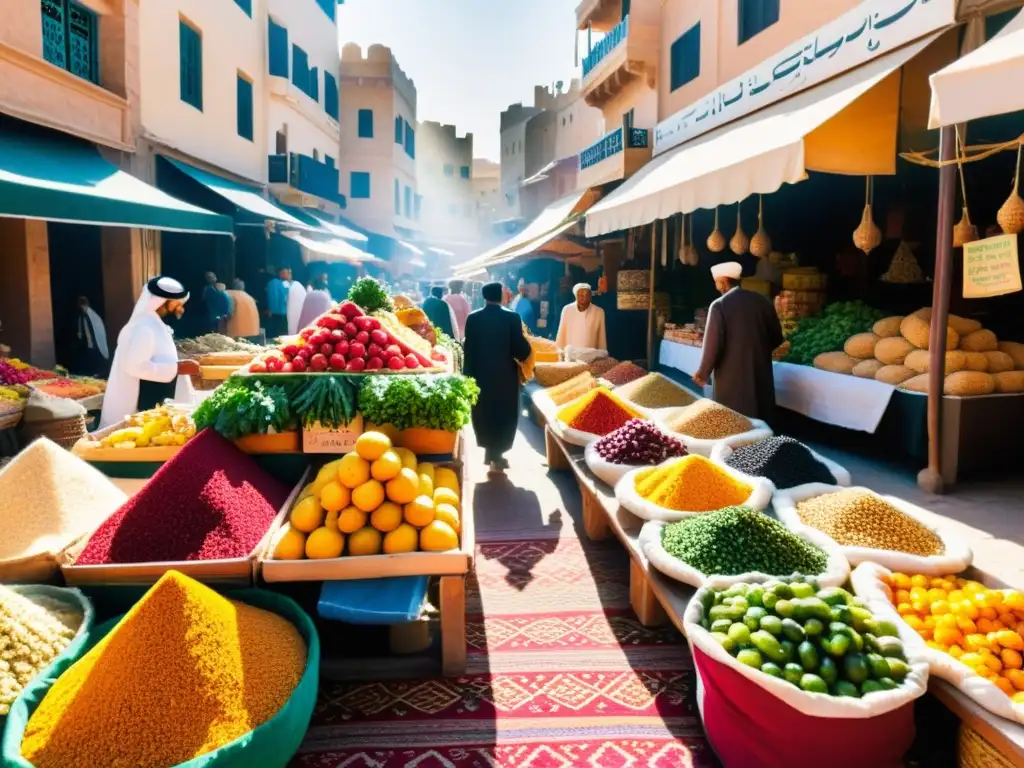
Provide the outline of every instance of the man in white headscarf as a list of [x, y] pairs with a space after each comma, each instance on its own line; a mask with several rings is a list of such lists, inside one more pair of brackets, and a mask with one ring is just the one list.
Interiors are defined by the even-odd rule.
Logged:
[[564, 307], [562, 311], [555, 345], [561, 350], [570, 347], [577, 349], [595, 349], [607, 351], [607, 343], [604, 310], [592, 304], [592, 291], [587, 283], [579, 283], [572, 289], [577, 301]]
[[700, 365], [692, 380], [701, 387], [705, 386], [714, 373], [714, 400], [748, 417], [770, 421], [774, 413], [775, 401], [772, 352], [784, 342], [780, 322], [770, 300], [758, 293], [740, 288], [743, 267], [737, 262], [728, 262], [711, 267], [716, 287], [722, 295], [709, 306]]
[[151, 408], [174, 395], [174, 386], [176, 377], [199, 374], [199, 365], [194, 361], [179, 361], [171, 330], [162, 319], [171, 314], [180, 317], [190, 296], [182, 284], [173, 278], [159, 276], [150, 280], [143, 289], [131, 317], [119, 334], [103, 405], [100, 428], [119, 423], [128, 415]]

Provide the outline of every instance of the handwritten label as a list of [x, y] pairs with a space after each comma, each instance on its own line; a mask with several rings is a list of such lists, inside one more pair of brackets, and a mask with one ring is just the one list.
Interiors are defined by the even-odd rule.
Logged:
[[1017, 235], [1001, 235], [969, 243], [964, 246], [964, 275], [963, 294], [964, 298], [982, 298], [998, 296], [1021, 291], [1022, 285], [1018, 256]]
[[329, 429], [316, 422], [310, 426], [302, 428], [302, 449], [304, 453], [329, 454], [344, 454], [353, 450], [357, 439], [363, 432], [363, 424], [361, 416], [357, 416], [355, 420], [345, 427], [336, 429]]
[[807, 89], [936, 31], [955, 23], [956, 0], [866, 0], [844, 15], [721, 87], [658, 124], [656, 128], [653, 155], [657, 155], [720, 126]]

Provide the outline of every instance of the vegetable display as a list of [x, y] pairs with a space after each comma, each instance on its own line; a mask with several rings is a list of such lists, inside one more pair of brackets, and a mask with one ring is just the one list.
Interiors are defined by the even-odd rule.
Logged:
[[635, 489], [640, 498], [673, 511], [706, 512], [744, 504], [753, 492], [753, 488], [741, 482], [702, 456], [690, 455], [638, 473], [635, 480]]
[[231, 441], [250, 434], [265, 434], [271, 429], [279, 433], [296, 428], [296, 411], [291, 400], [293, 396], [291, 389], [276, 385], [266, 385], [262, 382], [233, 378], [224, 383], [208, 398], [199, 405], [193, 415], [196, 428], [200, 430], [210, 427]]
[[350, 424], [356, 418], [359, 393], [358, 385], [350, 380], [330, 376], [313, 379], [295, 399], [293, 405], [295, 412], [302, 414], [303, 426], [310, 426], [318, 422], [323, 426], [332, 429]]
[[723, 590], [707, 590], [702, 593], [703, 616], [701, 624], [723, 648], [739, 662], [808, 692], [841, 697], [861, 698], [877, 692], [896, 689], [911, 671], [896, 627], [889, 622], [876, 619], [868, 608], [844, 589], [836, 587], [819, 589], [810, 583], [771, 581], [764, 584], [738, 584]]
[[390, 424], [399, 430], [418, 427], [456, 432], [469, 422], [472, 408], [477, 402], [479, 388], [471, 378], [455, 375], [423, 375], [412, 377], [367, 377], [359, 395], [359, 409], [365, 421], [380, 425]]
[[746, 507], [729, 507], [669, 524], [662, 530], [662, 545], [668, 553], [706, 575], [734, 575], [753, 573], [781, 576], [797, 574], [811, 576], [823, 573], [827, 565], [827, 555], [823, 550], [788, 530], [778, 522], [762, 513]]
[[444, 551], [457, 548], [459, 543], [461, 502], [459, 483], [453, 470], [428, 463], [420, 463], [411, 451], [395, 447], [384, 433], [366, 432], [358, 438], [354, 451], [324, 465], [318, 472], [314, 481], [303, 489], [290, 512], [288, 523], [276, 534], [272, 544], [272, 558], [280, 560], [318, 559], [427, 551]]
[[305, 671], [308, 650], [298, 630], [288, 620], [274, 613], [228, 599], [192, 579], [171, 570], [101, 640], [57, 679], [28, 720], [21, 744], [22, 757], [38, 768], [138, 766], [172, 766], [182, 764], [225, 746], [273, 718], [290, 699]]
[[447, 351], [453, 362], [453, 371], [456, 373], [462, 373], [464, 365], [464, 353], [462, 345], [443, 332], [438, 327], [434, 328], [437, 341], [437, 345]]
[[948, 654], [993, 683], [1016, 704], [1024, 705], [1024, 596], [1020, 591], [990, 589], [977, 582], [952, 575], [934, 577], [918, 574], [893, 573], [885, 580], [890, 589], [892, 602], [905, 622], [924, 639], [929, 647]]
[[736, 448], [726, 461], [727, 465], [748, 475], [767, 478], [779, 489], [786, 489], [808, 483], [836, 484], [836, 480], [827, 466], [817, 459], [807, 447], [793, 438], [778, 436], [774, 436], [750, 445]]
[[595, 443], [595, 448], [599, 456], [606, 461], [617, 464], [654, 466], [668, 459], [687, 455], [687, 450], [681, 441], [664, 433], [650, 422], [640, 419], [633, 419], [620, 428], [602, 438]]
[[366, 312], [371, 313], [381, 310], [393, 312], [395, 307], [386, 289], [375, 279], [371, 277], [364, 277], [357, 280], [351, 287], [347, 296], [348, 300], [363, 308]]
[[822, 353], [841, 350], [846, 340], [855, 334], [869, 331], [874, 323], [884, 317], [885, 313], [875, 309], [859, 301], [833, 303], [826, 306], [821, 315], [800, 320], [796, 328], [789, 336], [791, 347], [785, 361], [800, 364], [811, 364], [816, 356]]

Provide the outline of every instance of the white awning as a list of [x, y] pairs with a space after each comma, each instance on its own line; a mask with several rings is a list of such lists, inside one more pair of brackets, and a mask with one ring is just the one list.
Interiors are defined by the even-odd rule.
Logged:
[[455, 255], [453, 252], [443, 249], [435, 247], [428, 247], [428, 250], [437, 255], [444, 257], [454, 257]]
[[320, 261], [331, 263], [345, 263], [356, 266], [372, 263], [378, 263], [382, 261], [343, 240], [318, 241], [307, 237], [295, 231], [286, 231], [282, 234], [298, 243], [303, 249], [303, 262]]
[[311, 209], [306, 209], [305, 212], [318, 220], [326, 230], [335, 236], [350, 241], [364, 243], [368, 242], [367, 236], [341, 224], [335, 222], [330, 219], [328, 215], [317, 210]]
[[417, 256], [422, 256], [425, 254], [421, 249], [414, 245], [405, 241], [400, 240], [396, 241], [402, 246]]
[[569, 218], [588, 190], [575, 192], [556, 201], [545, 208], [536, 219], [529, 224], [521, 231], [500, 245], [458, 266], [456, 270], [458, 273], [478, 271], [481, 266], [504, 254], [509, 251], [527, 246], [563, 224]]
[[[775, 192], [785, 183], [796, 183], [806, 178], [805, 137], [833, 118], [905, 64], [937, 37], [937, 33], [766, 109], [711, 132], [652, 160], [620, 187], [591, 208], [586, 215], [586, 233], [589, 238], [636, 227], [675, 215], [739, 202], [754, 194]], [[855, 143], [859, 133], [849, 137]], [[891, 157], [895, 163], [895, 145]]]
[[1024, 11], [1021, 11], [993, 38], [975, 50], [932, 75], [930, 81], [932, 90], [929, 125], [932, 129], [1005, 113], [1024, 110], [1024, 89], [1020, 86], [1024, 78]]
[[[572, 217], [545, 235], [510, 252], [503, 254], [483, 266], [489, 267], [499, 265], [543, 249], [544, 246], [576, 225], [581, 217], [577, 215]], [[585, 247], [587, 251], [592, 250]]]

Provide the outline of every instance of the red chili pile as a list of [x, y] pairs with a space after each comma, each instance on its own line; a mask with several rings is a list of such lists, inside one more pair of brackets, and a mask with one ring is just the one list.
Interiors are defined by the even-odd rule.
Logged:
[[85, 565], [194, 561], [248, 557], [266, 533], [289, 494], [287, 486], [268, 474], [247, 455], [212, 429], [206, 429], [183, 446], [180, 451], [157, 472], [141, 491], [123, 505], [94, 533], [75, 564]]
[[568, 423], [571, 428], [584, 432], [596, 435], [606, 435], [618, 429], [634, 417], [603, 390], [599, 390], [590, 402]]
[[622, 362], [603, 374], [601, 378], [605, 379], [615, 386], [620, 386], [643, 377], [647, 375], [647, 371], [635, 364], [630, 362]]

